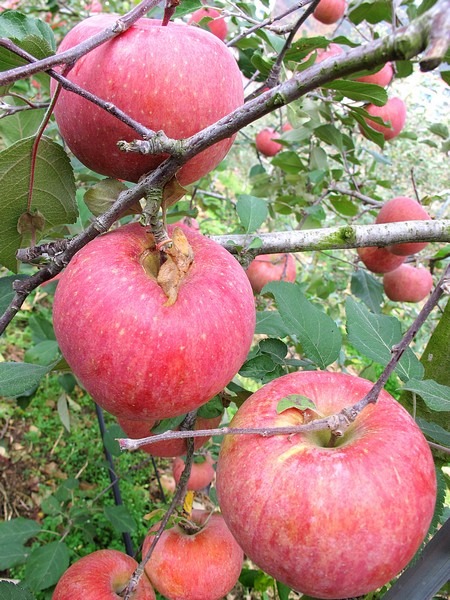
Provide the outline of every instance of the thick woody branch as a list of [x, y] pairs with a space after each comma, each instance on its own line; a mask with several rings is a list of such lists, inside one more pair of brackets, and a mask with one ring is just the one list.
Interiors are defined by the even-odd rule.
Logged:
[[256, 239], [260, 239], [260, 245], [257, 250], [251, 249], [252, 254], [267, 254], [283, 252], [300, 252], [316, 250], [344, 249], [371, 246], [383, 247], [413, 239], [419, 241], [437, 242], [450, 241], [450, 220], [411, 221], [394, 223], [326, 228], [265, 233], [248, 235], [229, 235], [211, 236], [212, 239], [227, 249], [230, 253], [239, 254]]
[[[284, 106], [320, 87], [335, 80], [363, 70], [370, 70], [383, 65], [389, 61], [409, 59], [427, 49], [429, 36], [435, 21], [441, 17], [441, 12], [446, 10], [450, 0], [438, 0], [437, 4], [421, 17], [406, 27], [396, 30], [393, 34], [370, 43], [352, 49], [344, 53], [331, 57], [296, 74], [289, 80], [263, 93], [210, 126], [183, 141], [184, 152], [182, 156], [174, 156], [165, 163], [166, 167], [171, 173], [175, 173], [179, 166], [214, 143], [230, 137], [244, 127], [279, 108]], [[147, 150], [151, 152], [150, 146]]]

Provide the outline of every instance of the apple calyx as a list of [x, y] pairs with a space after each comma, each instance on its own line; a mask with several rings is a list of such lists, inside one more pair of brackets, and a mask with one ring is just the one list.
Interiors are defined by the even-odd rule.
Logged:
[[177, 299], [180, 287], [187, 275], [194, 260], [194, 252], [183, 231], [180, 227], [175, 227], [171, 238], [166, 234], [166, 238], [159, 243], [155, 243], [153, 235], [153, 243], [149, 247], [142, 255], [140, 260], [141, 264], [148, 276], [155, 280], [162, 289], [167, 298], [164, 306], [170, 306], [174, 304]]
[[166, 254], [166, 260], [160, 267], [157, 278], [157, 282], [163, 290], [167, 297], [166, 306], [170, 306], [174, 304], [178, 296], [179, 289], [187, 274], [194, 259], [194, 253], [184, 233], [180, 227], [175, 227], [171, 238], [156, 246]]
[[198, 521], [194, 519], [192, 513], [186, 517], [181, 517], [177, 524], [183, 532], [187, 535], [194, 535], [198, 533], [204, 529], [210, 520], [213, 514], [212, 510], [208, 515], [205, 520]]

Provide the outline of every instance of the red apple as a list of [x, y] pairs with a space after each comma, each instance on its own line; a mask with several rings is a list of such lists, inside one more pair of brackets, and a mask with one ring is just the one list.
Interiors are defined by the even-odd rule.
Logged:
[[[365, 408], [341, 438], [333, 444], [328, 431], [266, 437], [255, 435], [228, 435], [223, 440], [219, 457], [216, 479], [219, 504], [226, 523], [249, 559], [270, 575], [299, 592], [322, 599], [340, 599], [364, 595], [388, 582], [407, 565], [424, 539], [432, 519], [436, 497], [436, 478], [432, 455], [425, 438], [407, 411], [386, 392], [382, 390], [377, 403]], [[362, 399], [374, 385], [370, 381], [337, 372], [311, 371], [292, 373], [272, 381], [248, 398], [238, 410], [230, 425], [236, 428], [294, 426], [314, 418], [314, 411], [290, 408], [278, 414], [277, 409], [280, 400], [291, 395], [303, 395], [313, 401], [320, 416], [334, 414]]]
[[[242, 77], [236, 62], [228, 48], [209, 32], [197, 27], [171, 23], [162, 28], [160, 21], [143, 18], [136, 22], [130, 29], [80, 58], [67, 76], [70, 80], [121, 109], [148, 128], [156, 131], [163, 130], [169, 137], [181, 139], [192, 135], [226, 115], [243, 103]], [[123, 152], [116, 146], [119, 140], [131, 141], [139, 137], [136, 132], [113, 116], [78, 95], [62, 90], [55, 108], [55, 117], [62, 136], [71, 150], [81, 162], [98, 173], [120, 179], [136, 181], [144, 174], [154, 169], [165, 159], [167, 155], [147, 156]], [[181, 168], [177, 176], [181, 185], [186, 185], [209, 173], [226, 155], [234, 138], [229, 138], [219, 142], [193, 158]], [[69, 32], [60, 45], [59, 52], [65, 51], [114, 24], [119, 16], [111, 14], [99, 14], [82, 21]]]
[[[376, 219], [376, 223], [386, 223], [416, 220], [431, 220], [430, 216], [420, 203], [410, 197], [399, 196], [385, 203], [380, 210]], [[428, 242], [409, 242], [389, 246], [388, 249], [391, 253], [401, 256], [408, 256], [419, 252], [427, 246]]]
[[[61, 577], [53, 593], [52, 600], [119, 600], [121, 592], [125, 589], [131, 576], [139, 564], [131, 557], [117, 550], [99, 550], [83, 557], [73, 564], [69, 568]], [[141, 579], [136, 590], [132, 596], [132, 600], [155, 600], [155, 594], [146, 574]]]
[[287, 132], [293, 130], [293, 126], [288, 122], [285, 122], [282, 127], [282, 131], [285, 132]]
[[[379, 117], [389, 125], [381, 125], [373, 121], [369, 118], [366, 119], [367, 124], [373, 129], [383, 134], [385, 140], [390, 140], [399, 135], [405, 125], [406, 117], [406, 105], [399, 97], [394, 97], [389, 99], [384, 106], [377, 106], [370, 104], [365, 107], [366, 111], [372, 116]], [[361, 129], [364, 136], [365, 132]]]
[[272, 128], [265, 128], [256, 135], [255, 142], [257, 150], [264, 155], [268, 157], [274, 156], [282, 150], [282, 145], [275, 141], [276, 139], [280, 138], [280, 134]]
[[282, 280], [292, 282], [296, 281], [296, 262], [294, 257], [288, 253], [282, 254], [263, 254], [256, 257], [250, 264], [246, 271], [248, 278], [255, 293], [260, 293], [263, 287], [271, 281], [278, 281]]
[[376, 273], [386, 273], [398, 268], [404, 261], [405, 257], [394, 255], [385, 248], [381, 247], [362, 247], [357, 249], [357, 252], [361, 260], [369, 271]]
[[[215, 476], [214, 461], [208, 452], [203, 462], [193, 462], [187, 485], [187, 490], [198, 491], [202, 490], [208, 486], [213, 480]], [[172, 473], [176, 483], [178, 484], [182, 473], [185, 467], [185, 461], [180, 457], [176, 457], [172, 464]]]
[[[185, 455], [187, 450], [186, 439], [174, 439], [145, 445], [140, 447], [139, 449], [154, 456], [170, 458]], [[119, 418], [118, 422], [121, 427], [129, 438], [136, 439], [147, 437], [151, 435], [151, 430], [155, 423], [154, 421], [138, 420]], [[219, 426], [222, 416], [207, 419], [199, 416], [196, 421], [195, 429], [212, 429]], [[210, 439], [210, 436], [194, 437], [194, 448], [198, 449]]]
[[343, 49], [339, 45], [334, 43], [330, 43], [326, 49], [321, 48], [317, 49], [317, 57], [315, 63], [319, 63], [330, 57], [336, 56], [343, 53]]
[[384, 291], [390, 300], [402, 302], [419, 302], [425, 299], [429, 294], [433, 287], [433, 277], [427, 269], [422, 267], [418, 268], [410, 265], [404, 264], [398, 268], [384, 275], [383, 280]]
[[346, 7], [346, 0], [320, 0], [318, 5], [313, 12], [313, 16], [319, 21], [327, 25], [335, 23], [344, 15]]
[[207, 26], [211, 33], [223, 41], [226, 37], [228, 32], [228, 27], [226, 21], [221, 15], [220, 11], [214, 8], [204, 7], [193, 12], [187, 24], [198, 23], [203, 19], [208, 18], [213, 20], [208, 21]]
[[[190, 529], [179, 524], [163, 532], [145, 569], [148, 576], [156, 590], [168, 600], [219, 600], [226, 596], [237, 582], [242, 567], [243, 552], [229, 531], [221, 515], [199, 510], [193, 510], [191, 519], [195, 526]], [[143, 556], [145, 556], [154, 536], [150, 535], [144, 541]]]
[[374, 84], [378, 85], [382, 87], [386, 87], [391, 81], [394, 73], [392, 65], [389, 61], [379, 70], [369, 75], [362, 76], [357, 78], [356, 81]]
[[93, 0], [89, 2], [86, 5], [85, 9], [91, 13], [101, 13], [103, 9], [103, 8], [102, 4], [100, 0]]
[[177, 300], [170, 306], [166, 305], [167, 298], [154, 276], [155, 261], [159, 256], [152, 236], [139, 224], [133, 223], [96, 238], [77, 253], [65, 270], [58, 284], [53, 310], [55, 333], [61, 350], [75, 375], [98, 404], [113, 415], [130, 419], [157, 420], [186, 413], [203, 404], [224, 388], [235, 375], [247, 356], [253, 337], [255, 322], [254, 297], [245, 272], [233, 256], [219, 245], [189, 228], [182, 228], [192, 247], [194, 260], [180, 286]]

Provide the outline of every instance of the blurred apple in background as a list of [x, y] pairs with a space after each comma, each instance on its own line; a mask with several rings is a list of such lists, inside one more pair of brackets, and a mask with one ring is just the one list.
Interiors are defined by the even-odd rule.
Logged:
[[221, 40], [224, 41], [228, 33], [228, 26], [220, 11], [213, 8], [205, 7], [193, 12], [187, 24], [199, 23], [203, 19], [212, 19], [207, 22], [206, 26], [210, 31], [213, 34]]
[[256, 135], [255, 142], [257, 150], [262, 154], [268, 157], [274, 156], [280, 152], [283, 146], [279, 143], [274, 140], [280, 138], [280, 133], [276, 132], [273, 128], [265, 128]]
[[[202, 490], [212, 483], [215, 476], [214, 461], [209, 453], [204, 456], [198, 458], [203, 459], [201, 462], [193, 462], [186, 490], [198, 491]], [[180, 456], [174, 459], [172, 466], [172, 472], [176, 483], [178, 484], [182, 473], [185, 467], [185, 462]]]
[[256, 257], [250, 264], [246, 271], [254, 293], [260, 293], [263, 287], [271, 281], [282, 281], [294, 282], [296, 279], [296, 261], [292, 254], [286, 253], [281, 254], [263, 254]]
[[416, 267], [406, 264], [404, 264], [396, 269], [384, 275], [383, 280], [384, 291], [390, 300], [402, 302], [419, 302], [425, 299], [430, 293], [433, 288], [433, 279], [431, 274], [425, 267]]
[[[370, 115], [381, 118], [387, 125], [381, 125], [373, 121], [369, 118], [365, 119], [368, 126], [382, 134], [385, 140], [391, 140], [398, 136], [404, 127], [406, 119], [406, 104], [398, 97], [389, 98], [386, 104], [382, 106], [378, 106], [371, 104], [365, 106], [365, 109]], [[360, 129], [364, 136], [365, 134], [364, 130]]]
[[[385, 223], [419, 220], [431, 220], [430, 216], [423, 206], [415, 200], [408, 197], [400, 196], [390, 200], [383, 205], [378, 214], [375, 223]], [[409, 242], [388, 246], [387, 249], [392, 253], [401, 256], [408, 256], [419, 252], [427, 246], [428, 242]]]
[[344, 15], [346, 7], [346, 0], [320, 0], [318, 5], [313, 12], [313, 16], [319, 21], [324, 24], [330, 25], [335, 23]]

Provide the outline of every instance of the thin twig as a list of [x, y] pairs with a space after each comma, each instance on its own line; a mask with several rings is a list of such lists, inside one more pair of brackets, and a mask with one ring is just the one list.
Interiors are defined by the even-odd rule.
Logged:
[[[301, 1], [292, 6], [282, 13], [274, 17], [268, 18], [256, 24], [252, 27], [248, 29], [244, 32], [236, 36], [226, 44], [231, 47], [235, 45], [239, 41], [244, 38], [250, 35], [256, 31], [262, 28], [267, 28], [271, 29], [271, 25], [277, 21], [281, 20], [290, 14], [302, 8], [308, 4], [312, 2], [312, 0], [301, 0]], [[247, 18], [244, 14], [243, 18]]]
[[[187, 450], [185, 466], [177, 485], [174, 496], [169, 507], [161, 521], [158, 529], [153, 537], [152, 542], [147, 552], [133, 574], [124, 593], [124, 600], [130, 600], [133, 593], [136, 589], [140, 580], [144, 573], [146, 565], [150, 559], [156, 545], [165, 529], [168, 522], [178, 505], [182, 504], [186, 491], [187, 483], [190, 475], [193, 462], [194, 448], [194, 439], [191, 437], [187, 439]], [[185, 430], [188, 434], [195, 425], [196, 415], [196, 411], [189, 412], [183, 422], [183, 426], [189, 428]]]

